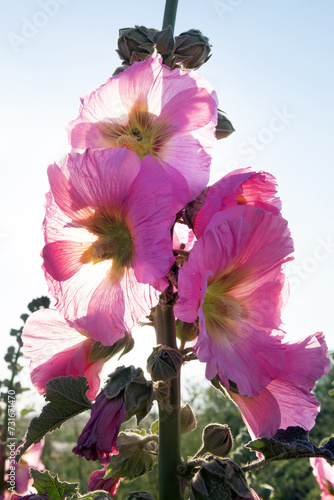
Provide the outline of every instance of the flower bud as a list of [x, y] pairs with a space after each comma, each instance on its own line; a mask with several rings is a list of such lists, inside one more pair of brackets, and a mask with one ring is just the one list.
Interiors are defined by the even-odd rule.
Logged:
[[183, 357], [181, 353], [176, 349], [171, 348], [163, 346], [158, 346], [152, 350], [153, 352], [148, 359], [147, 365], [147, 369], [150, 374], [153, 381], [166, 381], [173, 378], [177, 376], [181, 368], [183, 361]]
[[106, 465], [103, 469], [94, 471], [91, 475], [89, 479], [88, 486], [88, 491], [90, 492], [103, 490], [108, 492], [112, 499], [116, 494], [119, 486], [122, 480], [121, 478], [117, 478], [109, 477], [108, 479], [104, 479], [106, 472], [107, 468]]
[[206, 426], [203, 431], [202, 438], [202, 444], [201, 455], [208, 453], [218, 457], [227, 457], [231, 451], [233, 447], [233, 438], [230, 430], [228, 426], [215, 423]]
[[173, 67], [178, 67], [184, 70], [197, 69], [206, 62], [211, 56], [211, 46], [209, 43], [209, 39], [202, 34], [198, 29], [191, 29], [186, 32], [181, 33], [179, 36], [175, 37], [175, 44], [173, 52]]
[[129, 431], [126, 431], [119, 434], [118, 445], [119, 454], [111, 457], [110, 465], [108, 467], [108, 474], [106, 478], [110, 476], [126, 478], [128, 480], [132, 480], [150, 471], [153, 467], [157, 451], [157, 436], [149, 435], [143, 436], [137, 433]]
[[132, 64], [133, 62], [142, 61], [148, 58], [154, 52], [155, 44], [153, 37], [157, 30], [153, 29], [147, 29], [146, 27], [137, 25], [133, 28], [124, 28], [119, 30], [119, 37], [117, 42], [118, 48], [116, 51], [121, 59], [122, 59], [124, 64], [128, 66]]
[[171, 26], [169, 25], [166, 29], [157, 32], [154, 36], [154, 40], [156, 45], [156, 51], [162, 55], [167, 55], [171, 53], [173, 49], [174, 45], [174, 41], [173, 32]]
[[197, 424], [196, 418], [191, 406], [187, 403], [181, 407], [181, 433], [183, 434], [188, 433], [192, 431], [196, 428]]
[[193, 323], [187, 323], [177, 319], [176, 324], [176, 334], [179, 339], [184, 342], [189, 342], [197, 338], [199, 331], [199, 326], [197, 320]]
[[230, 460], [227, 459], [223, 460], [217, 458], [213, 461], [204, 463], [194, 477], [191, 483], [191, 491], [190, 500], [216, 500], [224, 498], [238, 500], [254, 500], [259, 498], [256, 494], [248, 485], [245, 477], [239, 466]]
[[218, 140], [224, 138], [225, 138], [232, 134], [235, 130], [232, 124], [225, 114], [222, 110], [218, 109], [218, 119], [216, 129], [216, 137]]

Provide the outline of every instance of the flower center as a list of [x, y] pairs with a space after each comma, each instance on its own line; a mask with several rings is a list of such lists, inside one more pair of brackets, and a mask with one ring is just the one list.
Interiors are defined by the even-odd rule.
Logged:
[[164, 122], [157, 116], [148, 111], [146, 103], [140, 102], [135, 103], [130, 112], [128, 122], [125, 126], [109, 122], [104, 122], [99, 124], [100, 131], [106, 142], [107, 147], [126, 147], [135, 152], [141, 160], [147, 155], [158, 157], [161, 149], [171, 137], [173, 133], [171, 126]]
[[95, 213], [86, 224], [88, 230], [97, 235], [97, 239], [92, 244], [89, 251], [89, 259], [95, 263], [104, 260], [112, 260], [112, 270], [117, 273], [122, 271], [126, 268], [130, 267], [134, 253], [134, 247], [130, 231], [127, 225], [119, 212], [115, 210], [113, 213]]
[[223, 281], [219, 280], [208, 285], [203, 304], [203, 311], [208, 332], [212, 336], [220, 336], [223, 334], [227, 336], [231, 335], [231, 323], [239, 319], [243, 314], [243, 310], [242, 306], [237, 299], [226, 294], [227, 291]]

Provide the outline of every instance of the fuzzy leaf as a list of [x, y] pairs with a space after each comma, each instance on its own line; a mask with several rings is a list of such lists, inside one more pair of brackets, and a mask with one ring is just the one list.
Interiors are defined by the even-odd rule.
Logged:
[[57, 475], [55, 477], [51, 475], [49, 471], [41, 472], [39, 470], [31, 468], [30, 470], [30, 474], [34, 481], [33, 486], [37, 491], [38, 494], [45, 494], [53, 500], [63, 500], [72, 497], [75, 493], [77, 495], [78, 483], [71, 483], [63, 482], [59, 481]]
[[299, 427], [289, 427], [285, 430], [279, 430], [274, 437], [265, 437], [252, 441], [245, 446], [251, 450], [259, 452], [264, 456], [266, 460], [272, 461], [313, 457], [322, 457], [334, 463], [334, 438], [330, 438], [324, 446], [318, 447], [315, 444], [308, 440], [308, 433], [303, 429]]
[[46, 384], [46, 389], [45, 400], [50, 402], [42, 409], [40, 416], [33, 418], [29, 426], [25, 439], [25, 443], [19, 449], [17, 456], [17, 461], [21, 457], [26, 450], [34, 443], [38, 443], [44, 435], [58, 428], [67, 420], [84, 411], [90, 409], [92, 405], [86, 394], [88, 389], [87, 378], [79, 376], [76, 380], [71, 376], [52, 379]]
[[71, 500], [111, 500], [111, 496], [110, 495], [107, 491], [101, 490], [96, 490], [94, 491], [88, 492], [87, 494], [83, 495], [76, 495], [78, 496], [72, 498]]

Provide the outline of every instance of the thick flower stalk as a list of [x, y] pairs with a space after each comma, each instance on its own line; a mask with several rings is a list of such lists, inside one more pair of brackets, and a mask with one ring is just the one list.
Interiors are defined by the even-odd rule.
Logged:
[[110, 346], [125, 335], [138, 321], [143, 319], [158, 302], [159, 292], [165, 289], [168, 283], [165, 277], [174, 260], [170, 232], [175, 216], [172, 206], [172, 195], [168, 176], [155, 159], [148, 156], [141, 162], [135, 153], [124, 148], [115, 148], [98, 151], [87, 151], [84, 155], [75, 153], [66, 157], [59, 166], [55, 164], [49, 167], [50, 191], [47, 195], [46, 217], [44, 223], [45, 246], [42, 253], [46, 278], [51, 292], [57, 299], [57, 308], [74, 329], [86, 332], [95, 340]]
[[32, 383], [40, 394], [45, 394], [46, 384], [50, 379], [70, 375], [76, 378], [80, 375], [86, 377], [89, 385], [87, 396], [93, 401], [100, 389], [101, 382], [100, 375], [107, 357], [94, 357], [92, 350], [97, 343], [86, 333], [78, 331], [68, 325], [62, 316], [56, 310], [45, 309], [34, 312], [28, 319], [24, 327], [22, 336], [23, 344], [23, 354], [30, 359], [30, 375]]
[[283, 303], [282, 293], [285, 281], [282, 268], [293, 249], [291, 237], [285, 220], [266, 211], [248, 206], [236, 206], [218, 213], [213, 217], [204, 234], [194, 245], [188, 261], [179, 272], [179, 299], [175, 307], [175, 314], [178, 319], [192, 324], [199, 316], [199, 335], [194, 349], [199, 360], [206, 363], [206, 376], [210, 381], [218, 374], [227, 388], [236, 386], [241, 395], [254, 396], [272, 380], [278, 377], [284, 368], [284, 354], [277, 331], [281, 325], [280, 313]]
[[320, 405], [312, 392], [316, 381], [329, 371], [330, 362], [327, 356], [327, 348], [323, 334], [318, 332], [314, 335], [293, 343], [287, 343], [282, 345], [285, 355], [284, 369], [277, 379], [272, 380], [259, 394], [250, 398], [242, 396], [231, 389], [229, 395], [238, 406], [252, 439], [265, 436], [274, 436], [278, 429], [285, 429], [291, 426], [299, 426], [309, 431], [314, 427], [316, 418], [320, 410]]
[[172, 182], [173, 190], [173, 204], [175, 211], [180, 210], [184, 205], [198, 196], [209, 180], [209, 169], [211, 161], [211, 150], [216, 141], [215, 134], [215, 126], [217, 122], [217, 100], [216, 95], [209, 83], [194, 72], [183, 71], [178, 69], [173, 70], [162, 64], [161, 56], [155, 56], [141, 62], [134, 63], [122, 73], [110, 79], [96, 91], [82, 98], [79, 118], [69, 123], [69, 139], [73, 150], [97, 149], [125, 147], [136, 152], [141, 160], [149, 155], [155, 158], [163, 166]]
[[104, 465], [109, 463], [112, 455], [118, 454], [117, 441], [119, 431], [126, 415], [126, 411], [123, 393], [111, 399], [107, 398], [103, 392], [97, 398], [92, 408], [91, 415], [78, 440], [78, 444], [73, 450], [74, 453], [93, 461], [98, 460]]

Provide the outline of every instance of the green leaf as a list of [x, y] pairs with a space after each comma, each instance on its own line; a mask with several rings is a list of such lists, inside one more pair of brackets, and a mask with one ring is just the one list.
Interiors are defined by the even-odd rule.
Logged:
[[45, 494], [53, 500], [63, 500], [72, 497], [75, 493], [77, 495], [78, 483], [71, 483], [63, 482], [59, 481], [57, 475], [52, 476], [48, 470], [44, 472], [40, 472], [39, 470], [31, 468], [30, 470], [30, 474], [34, 481], [33, 486], [37, 491], [38, 494]]
[[72, 376], [51, 379], [46, 385], [46, 389], [45, 400], [50, 402], [43, 408], [39, 417], [33, 418], [29, 426], [25, 439], [25, 443], [19, 449], [17, 456], [17, 461], [21, 457], [26, 450], [34, 443], [38, 443], [44, 435], [58, 428], [67, 420], [82, 412], [91, 408], [92, 404], [86, 395], [88, 388], [87, 378], [80, 376], [76, 379]]
[[76, 497], [72, 497], [72, 500], [111, 500], [110, 494], [106, 491], [102, 490], [95, 490], [97, 491], [88, 492], [87, 494], [83, 495], [77, 495]]
[[232, 134], [235, 130], [231, 122], [226, 116], [225, 114], [222, 110], [218, 109], [218, 119], [216, 129], [216, 137], [218, 140], [224, 138], [225, 138]]
[[151, 434], [159, 434], [159, 419], [158, 419], [154, 421], [151, 426], [150, 430]]
[[28, 409], [22, 409], [20, 413], [21, 414], [21, 418], [22, 417], [35, 410], [32, 408]]
[[[299, 427], [289, 427], [285, 430], [279, 430], [274, 437], [265, 437], [252, 441], [245, 446], [251, 450], [260, 452], [265, 457], [266, 461], [273, 461], [315, 457], [322, 457], [334, 463], [334, 438], [330, 438], [324, 445], [318, 448], [315, 444], [308, 440], [308, 433], [303, 429]], [[250, 467], [256, 464], [261, 462], [254, 462]]]

